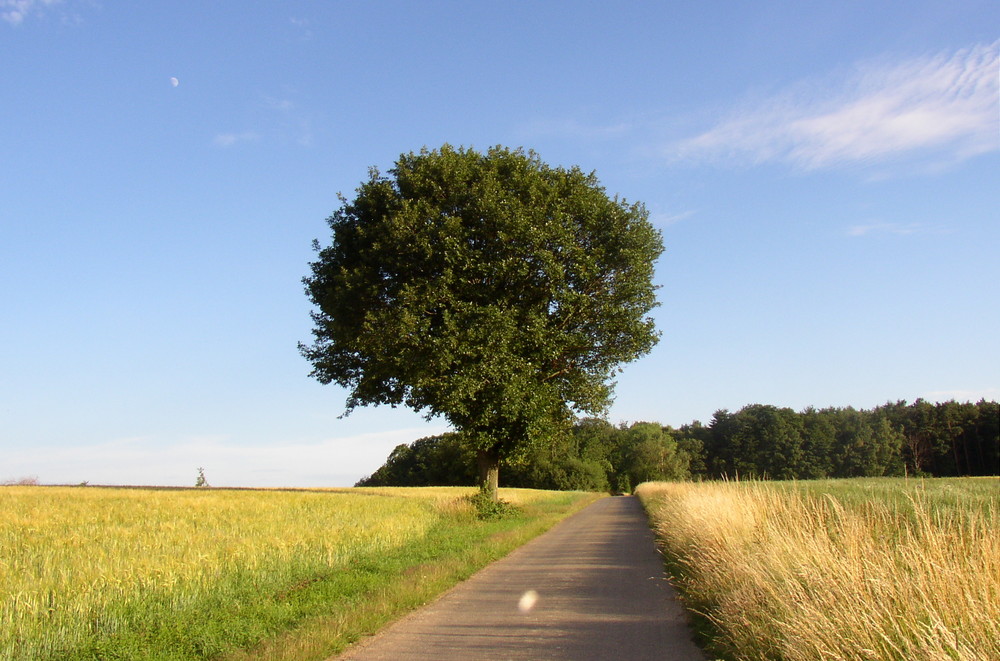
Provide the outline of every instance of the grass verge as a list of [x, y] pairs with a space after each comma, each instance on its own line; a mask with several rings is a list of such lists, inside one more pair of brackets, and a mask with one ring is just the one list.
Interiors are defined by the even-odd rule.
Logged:
[[671, 576], [697, 621], [696, 627], [709, 651], [724, 659], [790, 661], [951, 659], [963, 661], [1000, 659], [1000, 491], [998, 481], [973, 478], [948, 480], [836, 480], [800, 483], [751, 483], [646, 484], [637, 489], [664, 550]]

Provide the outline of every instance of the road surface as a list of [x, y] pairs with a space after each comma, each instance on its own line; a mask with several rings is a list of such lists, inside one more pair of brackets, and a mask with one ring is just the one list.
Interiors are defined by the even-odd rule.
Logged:
[[704, 661], [705, 657], [692, 641], [685, 615], [663, 573], [663, 566], [641, 505], [635, 497], [607, 497], [591, 505], [449, 591], [440, 598], [346, 651], [335, 661], [544, 661]]

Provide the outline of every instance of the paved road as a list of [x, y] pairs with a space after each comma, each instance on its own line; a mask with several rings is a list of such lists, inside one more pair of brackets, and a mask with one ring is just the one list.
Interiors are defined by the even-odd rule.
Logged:
[[473, 661], [481, 660], [584, 661], [703, 661], [705, 657], [693, 643], [682, 610], [663, 575], [662, 564], [640, 503], [633, 497], [603, 498], [446, 593], [440, 598], [336, 658], [340, 661]]

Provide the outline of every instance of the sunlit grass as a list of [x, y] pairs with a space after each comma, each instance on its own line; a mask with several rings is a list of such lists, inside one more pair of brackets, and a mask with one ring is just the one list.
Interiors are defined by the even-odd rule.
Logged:
[[677, 582], [689, 606], [710, 622], [710, 649], [728, 659], [782, 659], [792, 661], [875, 659], [953, 659], [973, 661], [1000, 658], [1000, 484], [995, 480], [899, 480], [846, 480], [809, 483], [754, 483], [644, 484], [636, 491], [649, 511]]
[[[418, 555], [424, 541], [452, 530], [456, 549], [478, 534], [488, 534], [461, 498], [473, 489], [230, 490], [202, 489], [122, 489], [51, 487], [0, 487], [0, 659], [93, 658], [203, 658], [258, 642], [321, 612], [342, 593], [354, 595], [381, 581], [386, 560]], [[546, 501], [546, 492], [504, 490], [504, 498], [530, 503]]]

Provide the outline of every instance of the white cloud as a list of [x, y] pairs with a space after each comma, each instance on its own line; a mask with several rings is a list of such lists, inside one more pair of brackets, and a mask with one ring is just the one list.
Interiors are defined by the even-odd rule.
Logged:
[[847, 233], [849, 236], [856, 237], [877, 234], [888, 234], [901, 236], [919, 234], [945, 234], [949, 232], [947, 229], [933, 226], [923, 223], [892, 223], [877, 222], [863, 225], [854, 225], [848, 228]]
[[349, 486], [382, 465], [394, 447], [429, 435], [446, 432], [446, 427], [436, 428], [404, 429], [317, 441], [257, 446], [245, 446], [221, 436], [193, 437], [170, 443], [151, 438], [125, 438], [89, 446], [30, 449], [5, 453], [0, 480], [15, 479], [25, 476], [37, 476], [42, 483], [78, 483], [132, 485], [189, 486], [194, 484], [199, 466], [212, 486], [303, 487], [316, 486]]
[[27, 16], [33, 13], [39, 13], [42, 7], [61, 3], [61, 0], [0, 0], [0, 18], [12, 25], [18, 25], [22, 23]]
[[917, 155], [938, 162], [956, 162], [1000, 148], [1000, 82], [998, 78], [999, 41], [989, 45], [978, 45], [952, 53], [897, 62], [864, 63], [841, 80], [805, 83], [734, 113], [707, 132], [676, 144], [670, 149], [672, 158], [715, 161], [725, 159], [740, 163], [784, 162], [806, 171], [849, 164], [883, 162], [907, 155]]
[[990, 401], [1000, 401], [1000, 388], [994, 388], [972, 389], [964, 389], [937, 391], [928, 392], [921, 397], [927, 401], [942, 402], [953, 400], [959, 402], [977, 402], [983, 399]]
[[238, 143], [255, 141], [259, 139], [259, 136], [256, 132], [250, 131], [239, 133], [225, 133], [216, 135], [213, 140], [213, 144], [220, 147], [230, 147]]

